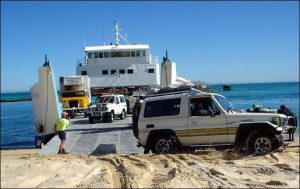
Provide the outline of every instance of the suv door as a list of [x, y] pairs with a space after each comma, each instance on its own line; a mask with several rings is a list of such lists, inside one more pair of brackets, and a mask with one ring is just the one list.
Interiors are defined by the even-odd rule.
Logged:
[[211, 97], [193, 97], [195, 98], [190, 98], [189, 103], [190, 109], [190, 113], [188, 117], [188, 130], [189, 140], [190, 144], [202, 144], [219, 143], [223, 143], [227, 142], [227, 133], [226, 118], [224, 113], [222, 113], [214, 101]]
[[115, 106], [116, 106], [115, 110], [115, 114], [117, 115], [121, 114], [122, 110], [120, 101], [119, 96], [115, 96]]

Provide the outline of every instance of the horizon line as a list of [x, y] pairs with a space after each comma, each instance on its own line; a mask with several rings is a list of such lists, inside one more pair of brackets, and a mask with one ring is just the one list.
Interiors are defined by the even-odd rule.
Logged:
[[277, 83], [288, 83], [299, 82], [299, 80], [297, 81], [273, 81], [257, 82], [222, 82], [210, 83], [210, 85], [217, 85], [224, 84], [228, 85], [233, 84], [262, 84]]
[[[211, 83], [207, 82], [204, 83], [207, 83], [209, 85], [222, 85], [226, 84], [226, 85], [243, 84], [260, 84], [277, 83], [286, 83], [299, 82], [299, 80], [297, 81], [278, 81], [262, 82], [214, 82], [216, 83], [212, 82]], [[1, 95], [3, 93], [14, 93], [18, 92], [16, 93], [26, 92], [30, 92], [30, 90], [26, 91], [28, 90], [16, 90], [12, 91], [1, 91]], [[56, 90], [59, 91], [61, 90]]]

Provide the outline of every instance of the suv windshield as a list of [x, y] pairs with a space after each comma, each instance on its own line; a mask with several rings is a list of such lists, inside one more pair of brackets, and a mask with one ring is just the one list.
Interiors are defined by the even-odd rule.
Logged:
[[221, 96], [215, 95], [214, 96], [215, 98], [222, 107], [227, 111], [232, 110], [236, 110], [236, 109], [227, 99], [227, 98]]
[[114, 96], [100, 96], [102, 97], [97, 97], [95, 101], [95, 104], [102, 103], [114, 103]]

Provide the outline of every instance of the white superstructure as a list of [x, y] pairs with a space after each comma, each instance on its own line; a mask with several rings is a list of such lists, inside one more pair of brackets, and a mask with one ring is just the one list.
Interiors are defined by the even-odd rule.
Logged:
[[151, 56], [149, 45], [133, 44], [119, 45], [119, 36], [127, 42], [126, 39], [119, 34], [118, 22], [115, 22], [115, 44], [100, 46], [93, 46], [85, 47], [84, 51], [85, 53], [85, 58], [84, 62], [78, 64], [76, 68], [76, 75], [88, 75], [90, 78], [90, 83], [91, 89], [96, 88], [123, 88], [156, 87], [160, 87], [160, 67], [158, 63], [158, 57]]

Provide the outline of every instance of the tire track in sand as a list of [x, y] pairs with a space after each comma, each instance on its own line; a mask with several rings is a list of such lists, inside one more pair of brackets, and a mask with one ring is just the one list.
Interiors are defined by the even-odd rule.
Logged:
[[113, 158], [97, 158], [100, 160], [106, 163], [107, 170], [108, 170], [111, 176], [111, 178], [110, 180], [113, 186], [112, 188], [126, 188], [126, 185], [124, 179], [122, 175], [118, 170], [119, 165], [118, 164], [114, 159], [115, 159], [115, 157]]

